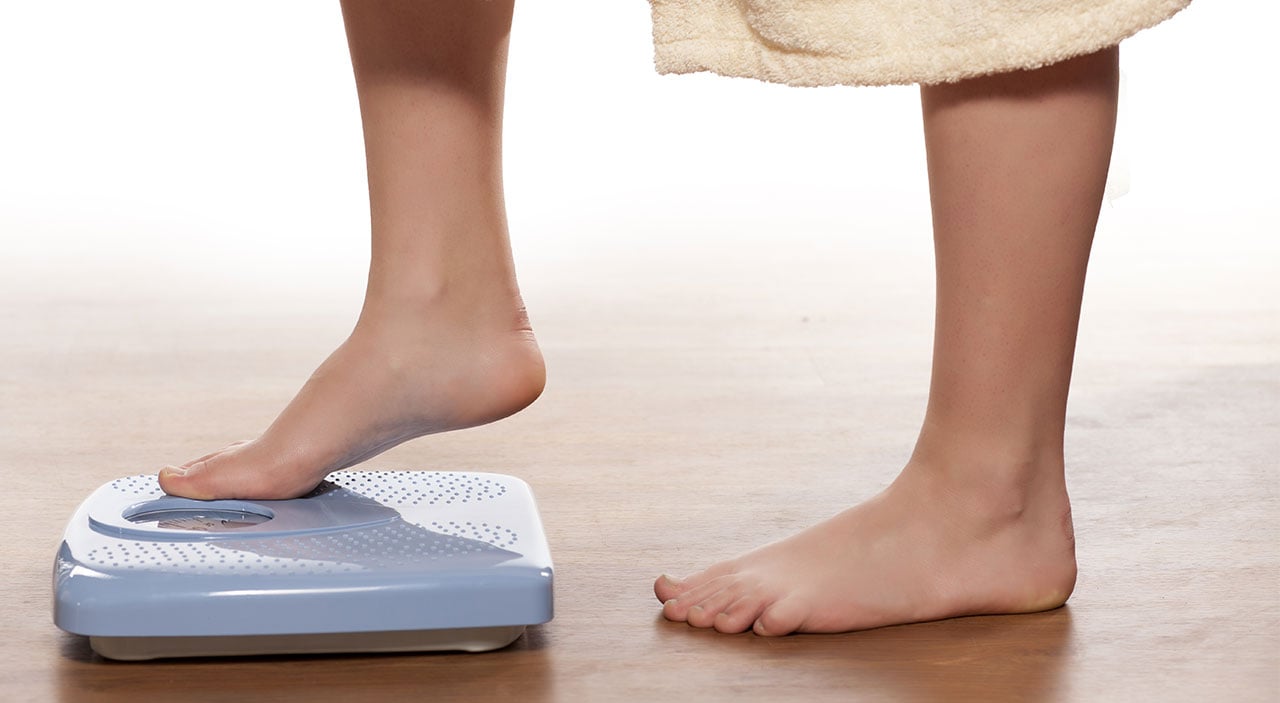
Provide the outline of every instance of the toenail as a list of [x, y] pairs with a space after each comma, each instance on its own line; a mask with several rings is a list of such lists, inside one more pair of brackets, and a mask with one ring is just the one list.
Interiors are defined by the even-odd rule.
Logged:
[[675, 586], [681, 585], [679, 580], [667, 574], [663, 574], [660, 578], [665, 581], [668, 585]]
[[175, 466], [167, 466], [162, 469], [162, 473], [166, 473], [172, 475], [185, 476], [187, 472], [187, 469], [181, 467]]

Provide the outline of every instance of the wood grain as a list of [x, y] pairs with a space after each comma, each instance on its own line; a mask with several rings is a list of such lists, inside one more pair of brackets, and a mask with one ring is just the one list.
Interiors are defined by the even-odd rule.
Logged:
[[[110, 282], [72, 271], [17, 276], [0, 286], [0, 312], [9, 332], [0, 343], [0, 457], [4, 471], [0, 646], [0, 699], [7, 701], [136, 701], [178, 692], [187, 701], [286, 699], [589, 701], [678, 700], [938, 701], [1273, 700], [1280, 698], [1280, 590], [1276, 344], [1271, 310], [1235, 311], [1227, 302], [1146, 310], [1094, 304], [1087, 310], [1070, 416], [1069, 465], [1081, 559], [1080, 587], [1066, 608], [1037, 615], [969, 618], [843, 635], [766, 638], [720, 635], [662, 621], [649, 584], [662, 571], [681, 573], [798, 529], [872, 493], [891, 478], [909, 450], [927, 386], [929, 315], [928, 252], [870, 258], [851, 250], [798, 252], [781, 239], [724, 268], [713, 247], [700, 248], [674, 270], [657, 254], [560, 263], [535, 259], [522, 273], [552, 376], [546, 396], [523, 414], [496, 425], [411, 443], [371, 462], [375, 467], [499, 471], [520, 475], [535, 487], [556, 560], [557, 618], [498, 653], [257, 658], [113, 664], [91, 654], [86, 640], [54, 629], [50, 616], [50, 566], [66, 519], [91, 489], [113, 478], [186, 458], [259, 430], [346, 329], [355, 302], [323, 286], [282, 298], [212, 275], [180, 285], [140, 266], [132, 282]], [[1123, 298], [1104, 278], [1090, 301]], [[781, 284], [770, 273], [781, 260], [790, 272]], [[1148, 284], [1175, 288], [1155, 270]]]

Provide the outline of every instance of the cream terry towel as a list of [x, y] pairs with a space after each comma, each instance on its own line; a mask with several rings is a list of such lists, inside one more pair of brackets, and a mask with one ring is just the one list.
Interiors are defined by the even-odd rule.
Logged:
[[1039, 67], [1108, 47], [1143, 29], [1157, 24], [1185, 7], [1191, 0], [651, 0], [656, 66], [661, 73], [688, 73], [701, 71], [795, 85], [874, 85], [949, 82], [984, 74]]

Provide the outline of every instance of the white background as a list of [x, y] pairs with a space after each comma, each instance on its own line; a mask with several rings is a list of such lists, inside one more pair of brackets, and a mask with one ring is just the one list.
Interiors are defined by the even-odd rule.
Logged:
[[[367, 210], [358, 115], [339, 12], [335, 2], [68, 2], [7, 4], [0, 16], [0, 267], [13, 294], [73, 282], [77, 290], [136, 288], [147, 296], [213, 288], [249, 290], [267, 306], [301, 284], [356, 309], [367, 255]], [[652, 72], [648, 5], [642, 0], [523, 0], [516, 11], [508, 91], [506, 168], [513, 241], [528, 296], [548, 300], [587, 281], [544, 276], [643, 250], [676, 257], [683, 246], [722, 247], [749, 257], [752, 242], [791, 236], [799, 246], [840, 236], [872, 251], [905, 250], [927, 258], [930, 241], [917, 89], [796, 89], [707, 76], [661, 77]], [[1120, 282], [1129, 271], [1159, 265], [1186, 307], [1207, 296], [1249, 309], [1277, 309], [1277, 235], [1275, 3], [1258, 0], [1200, 0], [1178, 17], [1125, 43], [1122, 58], [1127, 85], [1116, 163], [1130, 193], [1106, 206], [1092, 275]]]

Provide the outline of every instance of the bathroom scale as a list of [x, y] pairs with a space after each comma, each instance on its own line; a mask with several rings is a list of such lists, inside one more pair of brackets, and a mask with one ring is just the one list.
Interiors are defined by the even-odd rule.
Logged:
[[518, 639], [527, 626], [549, 622], [553, 613], [553, 567], [532, 491], [525, 482], [511, 476], [480, 472], [342, 471], [331, 474], [310, 495], [290, 500], [194, 500], [165, 495], [152, 474], [119, 478], [93, 491], [72, 517], [54, 563], [54, 624], [67, 632], [88, 636], [92, 650], [110, 659], [137, 660], [172, 657], [351, 652], [456, 650], [476, 652], [503, 648]]

